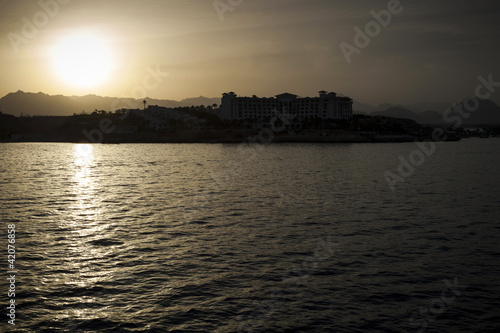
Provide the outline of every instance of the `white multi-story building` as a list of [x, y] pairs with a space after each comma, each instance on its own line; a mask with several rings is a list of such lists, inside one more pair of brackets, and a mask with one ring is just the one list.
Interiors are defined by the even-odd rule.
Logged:
[[247, 97], [239, 97], [233, 92], [223, 94], [220, 111], [221, 119], [237, 120], [244, 119], [262, 119], [274, 117], [277, 112], [296, 118], [300, 120], [308, 118], [335, 119], [351, 119], [353, 114], [352, 109], [353, 100], [347, 97], [340, 97], [334, 92], [319, 91], [319, 97], [311, 97], [300, 98], [296, 95], [285, 93], [269, 98]]

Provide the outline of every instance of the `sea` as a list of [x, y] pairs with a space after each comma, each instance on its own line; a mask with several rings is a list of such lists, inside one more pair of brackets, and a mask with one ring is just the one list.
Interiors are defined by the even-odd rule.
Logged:
[[82, 144], [60, 143], [0, 143], [0, 205], [2, 262], [0, 272], [0, 332], [381, 332], [500, 332], [500, 138], [470, 138], [458, 142], [424, 143], [284, 144]]

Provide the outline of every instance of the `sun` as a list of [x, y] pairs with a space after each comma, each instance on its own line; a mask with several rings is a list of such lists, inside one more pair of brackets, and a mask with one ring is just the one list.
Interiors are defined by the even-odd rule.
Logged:
[[55, 73], [64, 83], [81, 88], [88, 88], [95, 87], [104, 83], [110, 78], [113, 62], [112, 52], [108, 42], [102, 37], [95, 33], [83, 32], [78, 32], [66, 36], [60, 39], [53, 47], [51, 56]]

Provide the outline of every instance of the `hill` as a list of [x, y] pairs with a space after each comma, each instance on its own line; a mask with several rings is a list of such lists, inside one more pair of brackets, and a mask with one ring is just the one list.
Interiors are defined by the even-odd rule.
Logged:
[[451, 107], [454, 103], [446, 102], [423, 102], [406, 105], [399, 105], [387, 103], [383, 103], [377, 106], [364, 103], [354, 100], [353, 103], [353, 110], [358, 113], [370, 114], [377, 111], [385, 110], [396, 107], [404, 108], [410, 111], [417, 113], [427, 112], [429, 110], [437, 111], [438, 113], [443, 114], [445, 110]]
[[[143, 108], [143, 100], [137, 100], [130, 98], [105, 97], [96, 95], [76, 96], [48, 95], [40, 92], [34, 93], [19, 91], [14, 93], [10, 93], [0, 99], [0, 111], [4, 113], [11, 114], [16, 116], [25, 115], [38, 115], [67, 116], [76, 113], [78, 114], [83, 112], [90, 113], [96, 110], [114, 111], [121, 108]], [[155, 105], [167, 107], [176, 107], [205, 105], [220, 104], [220, 98], [210, 98], [199, 96], [201, 97], [185, 99], [181, 101], [169, 100], [162, 100], [147, 98], [145, 99], [148, 105]]]
[[406, 108], [402, 107], [390, 107], [383, 111], [376, 111], [369, 114], [372, 116], [381, 116], [397, 118], [404, 118], [413, 120], [421, 124], [433, 124], [440, 123], [444, 122], [441, 114], [436, 111], [428, 111], [417, 113]]
[[[444, 110], [448, 117], [444, 120], [443, 113], [436, 111], [415, 112], [403, 107], [390, 107], [382, 111], [376, 111], [369, 114], [372, 116], [380, 116], [411, 119], [421, 124], [439, 124], [450, 123], [451, 126], [457, 123], [452, 119], [460, 118], [462, 124], [467, 125], [494, 124], [500, 124], [500, 107], [491, 100], [480, 100], [478, 108], [467, 117], [460, 114], [452, 106], [450, 111]], [[457, 104], [463, 104], [463, 101]], [[464, 113], [467, 115], [468, 112]]]

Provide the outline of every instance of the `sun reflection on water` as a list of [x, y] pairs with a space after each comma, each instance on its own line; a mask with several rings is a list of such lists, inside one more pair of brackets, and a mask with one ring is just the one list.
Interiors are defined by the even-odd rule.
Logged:
[[69, 208], [71, 213], [66, 220], [61, 222], [61, 227], [69, 230], [66, 237], [67, 241], [66, 250], [67, 269], [72, 272], [59, 283], [64, 284], [64, 288], [88, 290], [83, 296], [69, 299], [67, 301], [68, 308], [64, 316], [68, 323], [74, 323], [73, 319], [85, 320], [99, 318], [106, 315], [102, 312], [98, 314], [92, 310], [92, 306], [106, 299], [110, 299], [109, 295], [103, 294], [97, 286], [111, 279], [113, 275], [111, 271], [101, 266], [116, 249], [112, 246], [101, 246], [100, 240], [104, 237], [109, 237], [109, 225], [104, 217], [104, 209], [102, 205], [102, 191], [103, 187], [101, 175], [98, 169], [98, 158], [94, 146], [90, 144], [74, 144], [72, 159], [73, 173], [70, 191], [74, 199]]
[[86, 165], [93, 161], [94, 157], [93, 150], [93, 146], [90, 144], [77, 144], [74, 146], [74, 150], [75, 164], [81, 166]]
[[75, 210], [81, 216], [92, 214], [89, 207], [95, 207], [97, 185], [94, 178], [95, 170], [95, 159], [93, 146], [89, 144], [78, 144], [74, 146], [74, 153], [73, 151], [74, 158], [75, 172], [72, 180], [74, 185], [72, 192], [77, 199], [78, 204]]

